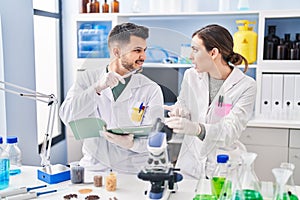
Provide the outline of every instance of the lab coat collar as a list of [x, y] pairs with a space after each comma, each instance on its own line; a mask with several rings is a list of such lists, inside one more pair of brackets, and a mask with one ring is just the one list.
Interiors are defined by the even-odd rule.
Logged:
[[141, 78], [144, 75], [138, 74], [133, 74], [130, 81], [128, 82], [127, 86], [126, 86], [121, 94], [116, 101], [119, 102], [125, 101], [131, 98], [132, 96], [133, 91], [138, 89], [139, 88], [144, 87], [142, 86], [146, 85], [150, 83], [150, 80]]
[[244, 78], [244, 73], [237, 67], [233, 67], [233, 70], [225, 81], [222, 87], [224, 92], [224, 93], [228, 91], [229, 90], [242, 79]]

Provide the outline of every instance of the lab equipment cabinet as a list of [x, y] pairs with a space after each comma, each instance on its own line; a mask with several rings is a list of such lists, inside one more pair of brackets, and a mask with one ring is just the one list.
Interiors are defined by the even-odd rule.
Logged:
[[[181, 62], [182, 52], [182, 48], [190, 43], [192, 33], [203, 26], [210, 24], [219, 24], [226, 27], [232, 35], [237, 31], [237, 27], [236, 20], [243, 20], [255, 21], [254, 30], [258, 34], [257, 57], [257, 61], [250, 65], [249, 75], [256, 79], [257, 85], [257, 95], [253, 119], [250, 120], [247, 128], [241, 139], [246, 144], [248, 151], [252, 151], [259, 154], [255, 163], [255, 167], [257, 174], [261, 180], [274, 180], [271, 169], [279, 166], [281, 162], [293, 162], [296, 166], [295, 177], [300, 177], [299, 170], [300, 172], [300, 146], [294, 141], [299, 141], [300, 119], [300, 60], [290, 60], [268, 59], [264, 58], [265, 44], [265, 39], [268, 35], [268, 26], [276, 26], [276, 35], [280, 38], [285, 38], [284, 34], [290, 34], [290, 39], [295, 44], [297, 39], [296, 35], [300, 32], [300, 10], [291, 10], [281, 11], [248, 11], [226, 12], [210, 12], [176, 13], [169, 14], [159, 13], [122, 13], [92, 14], [81, 14], [76, 17], [74, 25], [74, 33], [71, 37], [73, 42], [70, 47], [73, 51], [73, 62], [74, 70], [84, 68], [91, 68], [106, 65], [109, 61], [107, 55], [98, 57], [81, 58], [79, 52], [79, 36], [78, 32], [83, 24], [87, 23], [93, 23], [101, 26], [101, 22], [109, 23], [113, 27], [117, 24], [125, 22], [131, 22], [147, 26], [150, 30], [150, 36], [147, 41], [148, 45], [147, 59], [144, 66], [145, 70], [145, 74], [171, 91], [171, 104], [174, 100], [174, 97], [179, 93], [181, 80], [185, 69], [191, 67], [191, 64]], [[166, 74], [162, 77], [158, 75], [160, 71]], [[300, 184], [300, 180], [296, 178], [296, 183]]]

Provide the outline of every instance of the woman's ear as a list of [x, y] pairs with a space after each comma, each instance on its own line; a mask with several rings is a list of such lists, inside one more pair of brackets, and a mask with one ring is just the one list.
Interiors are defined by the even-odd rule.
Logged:
[[220, 53], [218, 48], [213, 48], [211, 51], [211, 55], [214, 60], [219, 54]]

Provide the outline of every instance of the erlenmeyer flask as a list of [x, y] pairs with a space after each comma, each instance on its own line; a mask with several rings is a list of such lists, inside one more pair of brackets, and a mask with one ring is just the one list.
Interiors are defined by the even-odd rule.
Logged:
[[286, 184], [292, 173], [292, 171], [288, 169], [280, 168], [276, 168], [272, 169], [272, 172], [275, 177], [276, 181], [276, 188], [273, 200], [295, 200], [299, 199], [294, 195], [290, 195], [287, 191], [286, 188]]
[[201, 177], [198, 181], [195, 191], [195, 198], [194, 196], [193, 200], [217, 200], [217, 197], [213, 195], [211, 191], [211, 187], [210, 180], [206, 178]]
[[[205, 173], [201, 173], [200, 177], [197, 183], [195, 190], [195, 198], [194, 196], [193, 200], [217, 200], [217, 197], [214, 196], [211, 191], [211, 186], [210, 181], [207, 177], [206, 179]], [[206, 167], [206, 165], [202, 163], [200, 164], [201, 170], [201, 172], [204, 172]]]
[[240, 179], [239, 179], [241, 171], [242, 166], [240, 163], [236, 162], [231, 162], [228, 164], [227, 177], [222, 188], [222, 190], [220, 194], [219, 200], [245, 200], [241, 185]]
[[286, 185], [286, 189], [289, 195], [290, 196], [294, 196], [293, 199], [298, 199], [299, 195], [297, 192], [296, 187], [294, 181], [293, 174], [295, 167], [295, 165], [291, 163], [286, 162], [282, 162], [284, 163], [281, 163], [280, 168], [291, 170], [292, 173], [288, 180]]
[[246, 200], [262, 200], [263, 198], [261, 194], [259, 183], [259, 181], [255, 173], [254, 168], [254, 162], [257, 156], [257, 154], [255, 153], [249, 152], [241, 154], [241, 157], [243, 161], [242, 183], [242, 189]]

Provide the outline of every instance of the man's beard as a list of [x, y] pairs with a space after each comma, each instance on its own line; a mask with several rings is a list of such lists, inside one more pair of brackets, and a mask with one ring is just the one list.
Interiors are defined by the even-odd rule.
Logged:
[[133, 63], [129, 63], [125, 61], [121, 61], [121, 65], [126, 69], [129, 71], [132, 71], [136, 69], [133, 67]]

